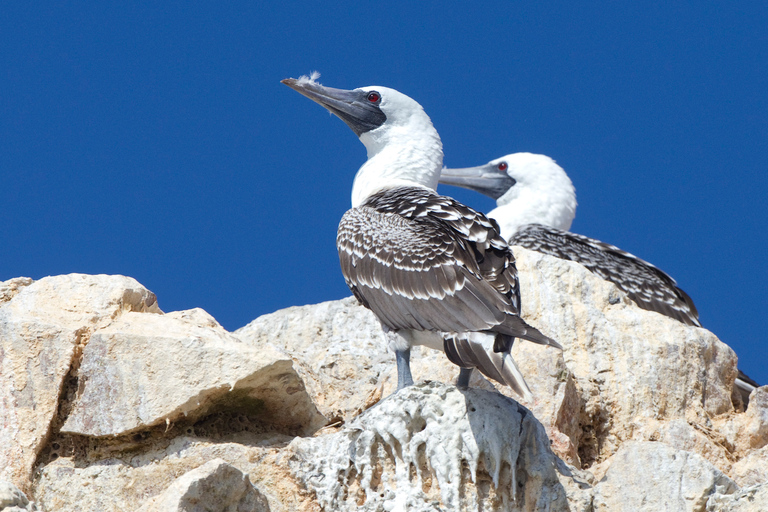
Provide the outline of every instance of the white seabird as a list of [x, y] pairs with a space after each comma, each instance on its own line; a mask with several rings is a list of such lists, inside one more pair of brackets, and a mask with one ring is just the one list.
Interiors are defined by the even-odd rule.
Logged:
[[[658, 312], [688, 325], [701, 327], [697, 310], [691, 298], [679, 287], [673, 278], [653, 265], [612, 245], [568, 231], [574, 218], [577, 204], [573, 184], [563, 169], [548, 156], [528, 153], [514, 153], [491, 161], [478, 167], [452, 169], [444, 168], [439, 183], [471, 189], [496, 199], [497, 207], [487, 214], [499, 223], [502, 235], [511, 246], [517, 245], [549, 255], [578, 262], [594, 273], [618, 286], [641, 308]], [[740, 371], [736, 383], [745, 402], [758, 384]]]
[[355, 175], [352, 193], [352, 208], [343, 215], [338, 228], [337, 243], [342, 272], [349, 287], [357, 299], [376, 314], [396, 355], [398, 371], [398, 390], [413, 383], [409, 365], [410, 348], [416, 344], [443, 350], [451, 361], [461, 367], [458, 384], [466, 388], [472, 368], [478, 368], [484, 375], [509, 386], [524, 398], [531, 399], [530, 391], [509, 352], [515, 337], [561, 348], [558, 344], [524, 322], [519, 316], [519, 287], [513, 254], [499, 233], [497, 225], [482, 214], [448, 197], [438, 195], [435, 191], [442, 168], [443, 153], [441, 140], [430, 119], [416, 101], [393, 89], [377, 86], [346, 90], [324, 87], [309, 77], [281, 81], [337, 115], [356, 133], [367, 150], [368, 158]]

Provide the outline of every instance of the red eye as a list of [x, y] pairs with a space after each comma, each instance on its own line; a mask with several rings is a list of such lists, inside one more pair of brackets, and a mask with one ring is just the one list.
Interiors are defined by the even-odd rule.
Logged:
[[380, 95], [376, 92], [370, 92], [367, 97], [368, 101], [369, 101], [373, 103], [377, 103], [380, 99]]
[[508, 167], [508, 165], [506, 162], [502, 162], [498, 164], [497, 168], [501, 171], [506, 171]]

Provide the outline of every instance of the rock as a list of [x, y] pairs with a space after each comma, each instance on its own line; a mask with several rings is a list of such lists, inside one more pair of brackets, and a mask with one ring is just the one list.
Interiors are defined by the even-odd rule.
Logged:
[[250, 482], [247, 475], [221, 459], [215, 459], [177, 478], [161, 496], [151, 499], [136, 512], [201, 512], [206, 510], [236, 512], [269, 512], [269, 507], [265, 498]]
[[46, 465], [42, 470], [36, 486], [37, 500], [42, 510], [61, 512], [78, 512], [85, 510], [108, 512], [132, 511], [161, 495], [180, 477], [214, 459], [223, 460], [247, 476], [268, 501], [271, 512], [319, 512], [319, 508], [303, 493], [288, 471], [284, 450], [291, 437], [275, 433], [253, 434], [242, 432], [225, 436], [197, 437], [193, 434], [176, 437], [170, 440], [159, 440], [139, 450], [134, 446], [123, 452], [114, 453], [108, 459], [97, 455], [73, 458], [62, 457]]
[[522, 299], [523, 318], [546, 334], [560, 342], [567, 367], [572, 372], [584, 406], [581, 421], [583, 432], [578, 448], [581, 459], [587, 466], [605, 459], [617, 451], [624, 441], [637, 438], [640, 433], [653, 431], [644, 426], [647, 422], [680, 419], [709, 428], [710, 418], [733, 412], [731, 392], [736, 374], [736, 357], [733, 351], [705, 329], [689, 327], [666, 316], [639, 308], [613, 284], [598, 277], [576, 263], [515, 247]]
[[[360, 305], [353, 296], [342, 300], [285, 309], [260, 317], [233, 334], [254, 345], [273, 343], [292, 355], [298, 370], [319, 410], [328, 418], [349, 421], [382, 398], [392, 393], [396, 385], [396, 368], [394, 354], [389, 351], [378, 321], [372, 312]], [[490, 383], [478, 372], [473, 372], [471, 387], [498, 391], [519, 401], [531, 409], [547, 430], [556, 452], [569, 462], [579, 466], [576, 445], [581, 404], [571, 373], [566, 368], [561, 351], [521, 341], [513, 347], [513, 354], [534, 395], [533, 403], [525, 402], [504, 385]], [[449, 361], [442, 352], [416, 346], [412, 351], [411, 368], [416, 381], [455, 382], [459, 368]]]
[[288, 308], [258, 318], [246, 326], [233, 333], [255, 347], [269, 342], [289, 353], [297, 363], [297, 369], [320, 412], [329, 419], [349, 421], [381, 397], [381, 378], [395, 367], [394, 355], [387, 353], [387, 344], [378, 321], [373, 313], [358, 304], [353, 297], [341, 300], [306, 306]]
[[768, 483], [743, 489], [731, 494], [721, 494], [717, 493], [712, 495], [707, 502], [706, 512], [765, 512], [768, 508]]
[[[185, 509], [196, 490], [206, 488], [232, 497], [231, 509], [260, 507], [271, 512], [338, 510], [573, 510], [699, 510], [746, 506], [762, 499], [762, 488], [740, 490], [736, 488], [768, 482], [767, 387], [757, 390], [746, 413], [732, 407], [730, 390], [736, 370], [734, 353], [704, 329], [688, 327], [654, 313], [638, 309], [618, 290], [577, 265], [520, 249], [517, 253], [526, 319], [565, 345], [564, 352], [522, 341], [516, 342], [512, 354], [533, 391], [534, 401], [520, 405], [511, 390], [474, 373], [468, 391], [452, 387], [459, 370], [439, 351], [416, 347], [412, 354], [412, 370], [418, 385], [393, 395], [396, 367], [375, 317], [352, 298], [280, 311], [261, 317], [232, 335], [201, 309], [162, 314], [153, 295], [134, 280], [119, 276], [60, 276], [35, 282], [22, 278], [0, 283], [0, 476], [12, 481], [44, 510], [68, 511], [90, 510]], [[247, 501], [260, 493], [263, 499], [256, 506]]]
[[92, 436], [111, 436], [128, 434], [162, 423], [169, 424], [183, 418], [193, 420], [211, 412], [216, 407], [235, 409], [259, 418], [273, 426], [309, 435], [327, 422], [316, 410], [288, 356], [266, 343], [258, 346], [249, 345], [224, 330], [203, 310], [163, 315], [129, 313], [94, 333], [84, 351], [79, 374], [83, 382], [72, 411], [60, 432]]
[[0, 304], [9, 301], [24, 287], [28, 286], [34, 282], [31, 278], [23, 277], [15, 278], [0, 283]]
[[154, 295], [133, 279], [121, 276], [94, 276], [71, 274], [62, 276], [48, 277], [32, 283], [25, 279], [6, 281], [3, 285], [3, 296], [12, 298], [0, 304], [0, 426], [0, 478], [10, 480], [24, 490], [28, 490], [30, 474], [36, 458], [49, 434], [51, 423], [56, 417], [65, 379], [93, 330], [108, 324], [125, 312], [134, 311], [159, 312]]
[[5, 512], [16, 512], [33, 511], [37, 510], [34, 503], [30, 503], [26, 496], [16, 486], [9, 482], [0, 479], [0, 511]]
[[560, 473], [543, 428], [527, 410], [508, 398], [493, 392], [475, 389], [461, 391], [453, 386], [433, 382], [409, 387], [389, 397], [364, 413], [337, 433], [310, 439], [296, 439], [291, 446], [296, 454], [290, 461], [295, 477], [315, 493], [320, 504], [325, 510], [398, 510], [421, 511], [454, 510], [569, 510], [565, 486], [578, 487], [571, 477]]
[[697, 453], [722, 471], [730, 473], [733, 460], [733, 447], [723, 435], [712, 428], [706, 428], [696, 423], [691, 423], [682, 419], [676, 419], [665, 422], [646, 422], [646, 426], [650, 428], [650, 431], [641, 431], [636, 434], [637, 439], [655, 439], [677, 449]]
[[594, 512], [626, 512], [671, 510], [680, 511], [703, 511], [709, 497], [715, 493], [730, 494], [738, 488], [732, 480], [697, 454], [673, 448], [663, 443], [639, 441], [626, 442], [606, 463], [608, 467], [604, 477], [594, 488]]
[[744, 417], [746, 419], [743, 430], [744, 442], [748, 448], [755, 449], [760, 449], [768, 444], [768, 386], [763, 386], [754, 390], [750, 395], [750, 401]]
[[768, 483], [768, 445], [761, 448], [750, 452], [740, 460], [732, 465], [731, 476], [740, 486], [744, 487], [753, 486], [759, 484]]

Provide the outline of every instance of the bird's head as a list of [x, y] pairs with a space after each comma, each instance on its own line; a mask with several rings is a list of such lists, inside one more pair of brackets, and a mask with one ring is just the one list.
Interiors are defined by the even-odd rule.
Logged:
[[415, 185], [435, 189], [442, 164], [442, 143], [430, 119], [419, 103], [399, 91], [384, 86], [369, 86], [348, 90], [326, 87], [316, 82], [317, 74], [309, 77], [283, 79], [282, 83], [319, 104], [344, 121], [360, 139], [367, 149], [368, 159], [358, 173], [353, 191], [353, 203], [358, 203], [370, 194], [387, 186]]
[[[467, 188], [484, 194], [496, 200], [498, 208], [488, 214], [503, 224], [506, 218], [514, 217], [520, 220], [519, 224], [526, 223], [538, 223], [565, 230], [569, 229], [575, 215], [576, 201], [575, 190], [571, 181], [563, 169], [547, 156], [528, 153], [514, 153], [493, 160], [481, 166], [455, 169], [446, 168], [441, 172], [440, 183]], [[505, 238], [515, 233], [505, 233]]]

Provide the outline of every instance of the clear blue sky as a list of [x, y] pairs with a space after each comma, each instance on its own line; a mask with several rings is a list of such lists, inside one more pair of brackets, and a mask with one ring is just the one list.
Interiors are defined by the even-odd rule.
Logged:
[[[131, 275], [157, 294], [164, 311], [203, 307], [231, 331], [277, 308], [341, 298], [349, 294], [339, 271], [335, 243], [337, 221], [349, 206], [352, 177], [365, 158], [364, 148], [344, 123], [278, 82], [317, 69], [325, 85], [347, 88], [369, 85], [393, 86], [422, 103], [442, 136], [448, 166], [470, 166], [516, 151], [542, 152], [556, 159], [572, 177], [580, 203], [572, 230], [619, 246], [667, 270], [696, 301], [703, 324], [738, 351], [743, 370], [768, 384], [767, 343], [765, 331], [768, 191], [768, 4], [764, 2], [601, 2], [582, 7], [573, 2], [518, 2], [505, 0], [470, 9], [443, 2], [44, 2], [29, 6], [5, 5], [0, 20], [0, 244], [0, 281], [18, 276], [40, 277], [73, 272]], [[445, 189], [463, 201], [487, 212], [492, 201], [471, 192]]]

